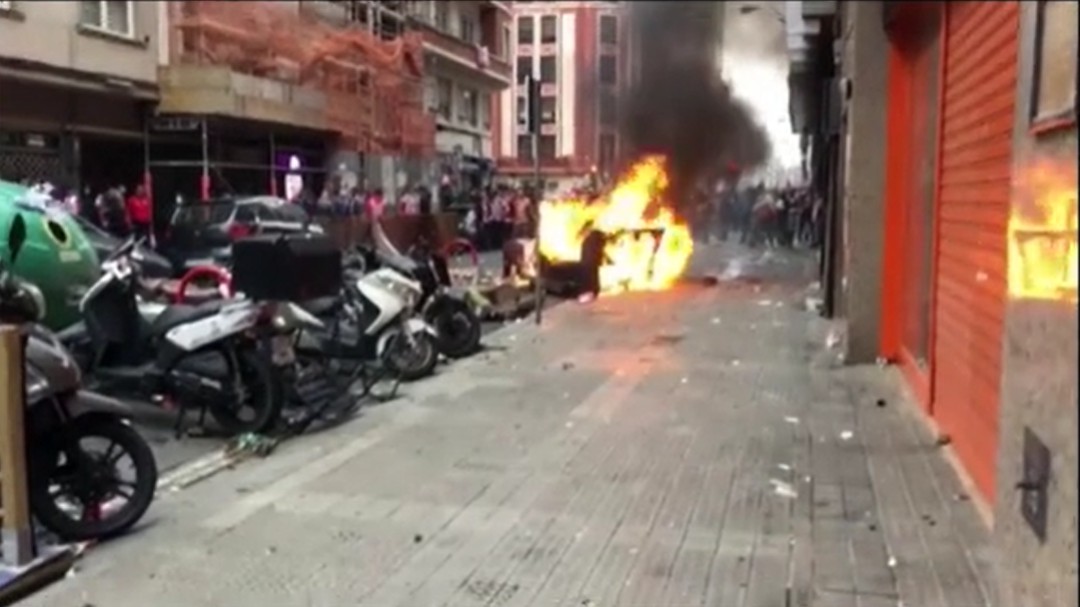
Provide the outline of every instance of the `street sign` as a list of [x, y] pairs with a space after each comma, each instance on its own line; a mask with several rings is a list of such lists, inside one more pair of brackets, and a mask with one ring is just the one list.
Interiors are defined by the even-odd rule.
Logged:
[[161, 132], [190, 132], [199, 130], [202, 122], [197, 118], [185, 116], [156, 116], [151, 119], [150, 124], [151, 130]]

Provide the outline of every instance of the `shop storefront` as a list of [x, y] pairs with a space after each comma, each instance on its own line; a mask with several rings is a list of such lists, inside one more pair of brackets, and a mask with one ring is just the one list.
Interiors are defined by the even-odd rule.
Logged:
[[186, 115], [159, 115], [150, 120], [147, 150], [159, 223], [167, 218], [176, 199], [197, 200], [224, 196], [269, 195], [292, 197], [304, 189], [317, 196], [326, 181], [327, 167], [331, 160], [332, 136], [316, 131], [301, 131], [244, 120]]
[[1012, 141], [1017, 73], [1018, 2], [891, 3], [885, 15], [890, 42], [885, 207], [886, 240], [881, 353], [898, 363], [922, 406], [951, 439], [957, 454], [984, 498], [994, 496], [999, 412], [1003, 314], [1006, 289], [1006, 227], [1010, 202]]
[[58, 82], [43, 83], [0, 77], [0, 87], [3, 91], [3, 110], [0, 114], [0, 177], [11, 180], [43, 180], [81, 189], [123, 185], [130, 187], [141, 182], [144, 169], [142, 147], [144, 116], [156, 95], [150, 90], [115, 91], [89, 85], [63, 86]]

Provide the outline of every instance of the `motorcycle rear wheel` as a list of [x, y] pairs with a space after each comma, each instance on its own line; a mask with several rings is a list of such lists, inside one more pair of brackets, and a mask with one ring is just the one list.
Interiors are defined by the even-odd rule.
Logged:
[[232, 436], [248, 433], [265, 433], [271, 430], [280, 417], [283, 404], [282, 390], [269, 357], [261, 354], [253, 348], [235, 349], [235, 361], [239, 366], [238, 370], [229, 365], [230, 377], [225, 380], [231, 383], [235, 378], [235, 374], [240, 374], [240, 384], [245, 391], [246, 401], [250, 401], [251, 416], [247, 419], [241, 419], [239, 412], [240, 402], [233, 405], [227, 405], [221, 402], [211, 402], [208, 406], [209, 411], [214, 420], [226, 434]]
[[[143, 517], [154, 499], [158, 477], [158, 470], [153, 452], [144, 439], [129, 425], [117, 419], [103, 418], [89, 418], [84, 420], [76, 420], [74, 425], [60, 441], [47, 441], [31, 447], [32, 454], [29, 499], [33, 515], [47, 528], [65, 540], [82, 541], [112, 537], [127, 531]], [[112, 469], [104, 469], [110, 461], [93, 460], [80, 446], [81, 441], [88, 438], [107, 439], [113, 445], [119, 446], [121, 453], [130, 456], [135, 472], [135, 480], [130, 483], [131, 493], [126, 502], [114, 515], [87, 518], [85, 509], [81, 519], [74, 519], [58, 503], [52, 491], [52, 485], [79, 485], [86, 482], [87, 473], [99, 477], [112, 476], [113, 482], [121, 483], [115, 477], [115, 464], [120, 458], [111, 458]], [[67, 461], [76, 449], [94, 470], [85, 470], [86, 466]], [[90, 488], [93, 493], [104, 492], [104, 485]], [[99, 499], [92, 507], [100, 509], [103, 505]], [[92, 505], [82, 502], [84, 509]], [[60, 465], [61, 454], [66, 460]]]
[[479, 349], [482, 336], [482, 326], [479, 318], [468, 303], [458, 299], [445, 298], [434, 303], [425, 316], [427, 321], [433, 326], [438, 334], [437, 344], [440, 353], [450, 358], [464, 358], [474, 353]]

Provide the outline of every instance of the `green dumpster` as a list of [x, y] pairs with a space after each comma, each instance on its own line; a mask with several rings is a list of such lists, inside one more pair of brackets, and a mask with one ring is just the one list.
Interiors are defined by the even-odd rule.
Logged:
[[0, 180], [0, 244], [0, 256], [7, 264], [10, 258], [5, 242], [15, 213], [21, 214], [26, 222], [27, 240], [13, 270], [16, 275], [37, 285], [45, 297], [46, 309], [45, 324], [55, 330], [61, 330], [79, 320], [78, 301], [80, 296], [99, 276], [99, 260], [88, 239], [79, 226], [63, 209], [50, 207], [45, 196], [17, 184]]

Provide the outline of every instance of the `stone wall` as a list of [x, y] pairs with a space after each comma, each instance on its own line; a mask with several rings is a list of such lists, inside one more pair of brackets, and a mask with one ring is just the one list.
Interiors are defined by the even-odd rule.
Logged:
[[847, 105], [843, 139], [844, 159], [841, 212], [843, 217], [840, 312], [847, 319], [846, 362], [853, 364], [872, 362], [878, 357], [880, 339], [882, 271], [884, 235], [884, 200], [888, 41], [883, 28], [882, 1], [842, 3], [842, 47], [841, 74], [853, 83], [851, 97]]
[[[1078, 369], [1077, 304], [1066, 300], [1038, 300], [1012, 296], [1006, 307], [998, 469], [998, 489], [995, 506], [995, 539], [1000, 557], [1001, 604], [1012, 607], [1045, 607], [1078, 604], [1077, 579]], [[1033, 193], [1025, 180], [1035, 166], [1054, 166], [1071, 184], [1073, 198], [1076, 194], [1077, 138], [1076, 124], [1033, 135], [1030, 122], [1034, 67], [1036, 19], [1034, 3], [1022, 3], [1020, 62], [1014, 142], [1014, 206], [1028, 202]], [[1051, 476], [1047, 491], [1047, 521], [1045, 542], [1040, 540], [1021, 516], [1021, 493], [1016, 486], [1023, 478], [1022, 470], [1024, 434], [1029, 429], [1048, 447], [1051, 454]]]

